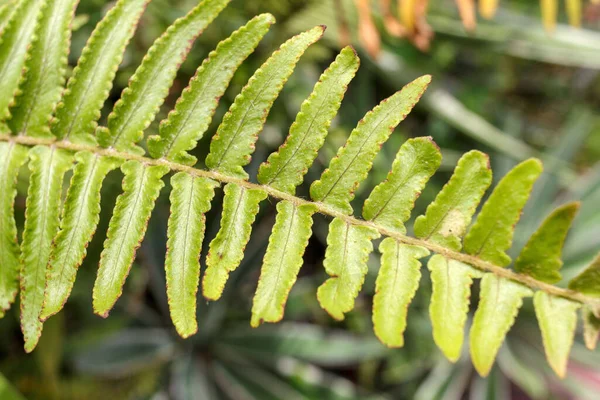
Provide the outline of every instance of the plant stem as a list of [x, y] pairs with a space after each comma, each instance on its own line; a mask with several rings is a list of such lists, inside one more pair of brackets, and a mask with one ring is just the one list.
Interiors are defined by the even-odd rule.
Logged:
[[596, 299], [568, 289], [563, 288], [540, 281], [533, 278], [493, 264], [474, 256], [451, 250], [429, 241], [415, 238], [391, 231], [372, 222], [359, 219], [339, 212], [320, 202], [313, 202], [282, 192], [267, 185], [261, 185], [213, 171], [209, 171], [198, 169], [163, 159], [155, 159], [117, 151], [111, 148], [104, 148], [93, 146], [76, 144], [66, 141], [0, 134], [0, 141], [9, 142], [30, 146], [41, 145], [53, 145], [58, 148], [74, 151], [88, 151], [98, 155], [119, 158], [125, 160], [134, 160], [147, 165], [165, 165], [172, 171], [182, 171], [196, 176], [209, 178], [219, 182], [235, 184], [250, 189], [262, 189], [274, 198], [288, 201], [296, 205], [313, 204], [321, 214], [340, 219], [349, 224], [367, 226], [375, 229], [383, 236], [391, 237], [402, 243], [421, 246], [433, 252], [448, 258], [463, 262], [483, 271], [490, 272], [500, 277], [516, 281], [533, 289], [541, 290], [549, 294], [569, 299], [590, 306], [596, 315], [600, 315], [600, 299]]

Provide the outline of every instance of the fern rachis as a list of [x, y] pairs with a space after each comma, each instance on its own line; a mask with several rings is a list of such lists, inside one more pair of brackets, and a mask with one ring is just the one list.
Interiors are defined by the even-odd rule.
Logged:
[[[506, 175], [495, 188], [469, 230], [476, 209], [492, 180], [487, 156], [475, 150], [462, 156], [451, 179], [414, 225], [415, 238], [407, 235], [405, 226], [416, 199], [441, 163], [441, 153], [431, 138], [409, 139], [400, 149], [387, 179], [372, 191], [362, 210], [364, 219], [355, 218], [351, 204], [356, 189], [367, 176], [380, 147], [418, 101], [432, 77], [419, 77], [366, 114], [320, 178], [310, 186], [311, 201], [295, 196], [295, 191], [314, 160], [360, 61], [351, 47], [343, 49], [315, 86], [312, 94], [303, 104], [284, 144], [261, 165], [254, 184], [245, 169], [272, 105], [304, 51], [321, 37], [324, 27], [318, 26], [287, 41], [257, 70], [231, 106], [211, 142], [205, 170], [193, 167], [197, 159], [189, 154], [206, 130], [220, 98], [238, 66], [256, 47], [275, 19], [267, 14], [259, 15], [218, 45], [202, 65], [155, 136], [148, 138], [149, 157], [138, 144], [157, 112], [192, 41], [225, 7], [227, 0], [204, 0], [155, 42], [108, 119], [108, 127], [95, 128], [122, 53], [147, 2], [138, 0], [119, 0], [92, 35], [60, 101], [56, 96], [35, 96], [38, 91], [49, 86], [54, 94], [60, 92], [65, 77], [40, 80], [40, 62], [64, 66], [69, 35], [63, 30], [57, 41], [35, 41], [34, 33], [50, 29], [51, 18], [39, 18], [33, 31], [22, 27], [36, 12], [34, 0], [24, 0], [0, 38], [0, 55], [21, 54], [25, 68], [15, 95], [0, 102], [11, 115], [0, 138], [0, 263], [0, 307], [5, 311], [14, 299], [20, 278], [22, 305], [21, 319], [27, 352], [33, 350], [41, 333], [43, 321], [63, 308], [99, 220], [101, 187], [108, 172], [120, 167], [126, 177], [110, 222], [93, 293], [94, 312], [105, 317], [118, 299], [167, 174], [172, 172], [166, 263], [168, 305], [178, 334], [186, 338], [197, 331], [196, 296], [201, 277], [199, 258], [204, 236], [204, 214], [210, 209], [215, 190], [225, 184], [221, 230], [211, 242], [201, 289], [207, 299], [218, 300], [228, 277], [242, 259], [260, 203], [268, 197], [278, 200], [276, 221], [266, 251], [252, 308], [251, 326], [283, 319], [286, 299], [296, 279], [310, 235], [314, 212], [332, 217], [324, 266], [330, 277], [316, 292], [322, 307], [338, 320], [351, 310], [363, 283], [374, 240], [380, 237], [381, 267], [376, 284], [373, 315], [375, 333], [386, 346], [402, 347], [407, 308], [418, 287], [421, 263], [428, 265], [433, 283], [431, 313], [435, 342], [452, 362], [457, 360], [462, 345], [472, 279], [482, 279], [481, 299], [470, 333], [472, 359], [478, 371], [486, 376], [524, 298], [532, 295], [551, 366], [562, 376], [574, 333], [575, 310], [583, 306], [587, 344], [595, 344], [600, 287], [598, 260], [566, 289], [551, 285], [559, 279], [561, 247], [578, 205], [574, 203], [560, 208], [536, 231], [515, 263], [516, 271], [506, 268], [511, 262], [505, 252], [511, 246], [514, 227], [542, 168], [535, 158], [523, 162]], [[13, 213], [16, 175], [28, 158], [31, 172], [24, 236], [18, 248]], [[67, 21], [72, 17], [73, 1], [46, 0], [39, 7], [50, 7]], [[15, 122], [23, 104], [40, 115], [36, 128]], [[64, 204], [59, 208], [63, 175], [74, 169]], [[552, 329], [550, 320], [562, 321], [560, 329]], [[12, 65], [0, 66], [14, 74]]]

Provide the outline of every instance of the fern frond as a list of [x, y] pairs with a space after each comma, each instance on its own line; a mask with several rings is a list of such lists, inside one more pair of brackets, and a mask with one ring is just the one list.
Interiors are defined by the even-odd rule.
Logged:
[[26, 217], [21, 248], [21, 269], [20, 273], [21, 289], [21, 327], [25, 340], [25, 350], [30, 353], [36, 345], [42, 332], [42, 324], [38, 318], [43, 307], [46, 272], [46, 267], [49, 261], [52, 241], [58, 230], [61, 197], [64, 174], [71, 168], [73, 157], [71, 152], [54, 147], [36, 146], [29, 153], [29, 167], [31, 174], [27, 198], [26, 211]]
[[217, 107], [218, 101], [223, 94], [235, 71], [243, 61], [256, 47], [269, 28], [274, 22], [274, 18], [269, 14], [262, 14], [249, 21], [245, 26], [236, 31], [227, 39], [221, 42], [203, 63], [190, 82], [189, 86], [184, 90], [174, 109], [165, 121], [161, 122], [159, 134], [148, 138], [148, 145], [149, 153], [155, 158], [164, 157], [172, 161], [188, 165], [194, 165], [197, 159], [186, 152], [192, 150], [208, 128], [211, 118]]
[[445, 185], [436, 198], [427, 208], [425, 215], [419, 216], [415, 221], [414, 226], [415, 236], [421, 239], [430, 240], [443, 246], [457, 251], [462, 248], [461, 239], [465, 232], [478, 205], [491, 182], [492, 176], [487, 155], [477, 151], [471, 151], [461, 157], [449, 182]]
[[390, 347], [402, 347], [404, 343], [403, 333], [407, 325], [407, 319], [408, 307], [417, 290], [421, 274], [420, 270], [421, 264], [419, 260], [429, 255], [429, 251], [423, 247], [403, 244], [391, 238], [386, 238], [381, 243], [379, 249], [382, 254], [380, 268], [376, 283], [376, 290], [373, 300], [373, 322], [375, 334], [385, 344]]
[[103, 104], [108, 97], [116, 71], [123, 57], [124, 49], [133, 35], [136, 26], [149, 0], [119, 0], [94, 29], [84, 48], [77, 64], [68, 82], [62, 99], [57, 107], [56, 114], [51, 127], [52, 134], [58, 138], [76, 143], [92, 144], [96, 142], [92, 134], [96, 128]]
[[543, 292], [536, 292], [534, 298], [534, 305], [536, 314], [542, 335], [545, 352], [550, 365], [559, 377], [564, 377], [566, 373], [567, 363], [569, 354], [574, 338], [577, 321], [577, 311], [581, 306], [581, 304], [565, 299], [549, 295]]
[[[171, 178], [172, 191], [170, 196], [171, 204], [171, 215], [169, 219], [167, 234], [168, 238], [165, 262], [167, 289], [171, 317], [176, 328], [180, 335], [185, 338], [197, 332], [196, 311], [196, 295], [199, 282], [200, 272], [199, 259], [204, 236], [205, 222], [204, 213], [210, 210], [215, 188], [220, 185], [215, 181], [210, 179], [193, 176], [180, 171]], [[183, 233], [180, 232], [183, 227]]]
[[297, 206], [285, 200], [277, 204], [277, 217], [264, 258], [258, 285], [253, 302], [251, 324], [255, 328], [263, 322], [279, 322], [283, 317], [285, 303], [303, 262], [303, 255], [311, 234], [312, 216], [317, 209], [311, 204]]
[[267, 193], [260, 189], [251, 189], [232, 183], [225, 185], [221, 226], [217, 235], [210, 243], [206, 261], [207, 267], [203, 280], [203, 296], [210, 300], [216, 300], [220, 298], [230, 272], [234, 271], [243, 259], [245, 249], [250, 237], [253, 222], [259, 210], [259, 203], [267, 198]]
[[325, 28], [318, 26], [287, 41], [258, 69], [237, 97], [224, 118], [210, 144], [210, 151], [205, 162], [207, 167], [215, 171], [244, 179], [248, 179], [248, 175], [242, 168], [249, 163], [258, 135], [264, 124], [267, 116], [274, 101], [292, 72], [300, 57], [309, 46], [321, 38]]
[[579, 274], [579, 275], [569, 282], [569, 289], [595, 297], [600, 297], [600, 253], [586, 269]]
[[[379, 149], [420, 98], [431, 78], [421, 76], [366, 114], [319, 180], [310, 185], [311, 201], [295, 196], [295, 190], [314, 161], [360, 61], [351, 47], [342, 50], [303, 103], [285, 143], [259, 167], [258, 184], [251, 182], [245, 169], [273, 103], [305, 50], [322, 36], [324, 27], [316, 27], [285, 42], [253, 75], [229, 109], [210, 144], [206, 170], [191, 167], [197, 161], [190, 153], [207, 129], [221, 96], [239, 65], [253, 51], [274, 21], [269, 14], [258, 16], [220, 43], [198, 70], [171, 113], [148, 142], [150, 157], [145, 157], [138, 143], [161, 105], [192, 40], [219, 14], [229, 0], [205, 0], [171, 27], [155, 42], [110, 115], [107, 127], [95, 128], [124, 50], [145, 7], [147, 0], [120, 0], [97, 26], [86, 46], [50, 123], [63, 75], [65, 50], [68, 46], [74, 0], [39, 1], [23, 0], [14, 10], [0, 38], [0, 84], [4, 89], [0, 111], [10, 108], [13, 118], [1, 120], [13, 129], [0, 135], [0, 315], [11, 305], [21, 281], [21, 322], [27, 352], [35, 348], [45, 319], [61, 310], [71, 291], [77, 273], [100, 218], [100, 190], [107, 174], [119, 166], [124, 174], [122, 188], [111, 218], [93, 291], [94, 312], [106, 317], [119, 297], [167, 174], [173, 172], [165, 266], [170, 315], [179, 334], [185, 338], [197, 332], [196, 297], [201, 268], [199, 261], [204, 238], [205, 218], [217, 187], [225, 186], [220, 230], [210, 244], [201, 288], [206, 299], [218, 300], [230, 273], [240, 264], [262, 201], [268, 196], [279, 201], [252, 308], [251, 326], [283, 319], [286, 301], [303, 263], [315, 212], [331, 217], [324, 266], [329, 278], [317, 291], [318, 302], [337, 320], [353, 309], [363, 284], [374, 239], [383, 237], [379, 249], [382, 256], [373, 303], [374, 333], [389, 347], [403, 346], [408, 307], [419, 285], [421, 260], [433, 253], [427, 264], [434, 285], [430, 307], [434, 341], [449, 360], [456, 361], [461, 353], [473, 279], [482, 278], [480, 299], [470, 332], [471, 357], [479, 374], [487, 375], [525, 297], [533, 296], [547, 356], [556, 374], [563, 375], [573, 336], [577, 308], [582, 308], [586, 346], [595, 347], [600, 327], [600, 255], [565, 289], [549, 284], [559, 280], [561, 248], [578, 206], [575, 202], [556, 209], [532, 236], [511, 270], [507, 268], [514, 229], [542, 167], [536, 158], [521, 163], [499, 181], [462, 243], [476, 210], [492, 180], [488, 157], [479, 151], [468, 152], [459, 161], [450, 180], [414, 224], [415, 238], [405, 234], [415, 201], [441, 163], [440, 151], [430, 137], [411, 139], [401, 146], [386, 180], [375, 187], [362, 207], [363, 219], [354, 218], [351, 204], [356, 189], [367, 177]], [[18, 172], [29, 156], [30, 173], [22, 244], [19, 248], [13, 208]], [[60, 220], [63, 179], [76, 161]], [[20, 75], [20, 92], [12, 99]]]
[[231, 0], [204, 0], [185, 16], [174, 22], [161, 37], [156, 40], [131, 78], [129, 85], [123, 92], [120, 99], [109, 116], [107, 128], [102, 128], [97, 132], [99, 144], [104, 147], [113, 147], [121, 151], [127, 151], [139, 154], [144, 154], [143, 150], [136, 145], [143, 136], [143, 131], [150, 125], [167, 95], [170, 87], [181, 64], [185, 59], [196, 37], [205, 29], [227, 4]]
[[[211, 142], [210, 151], [206, 159], [206, 166], [217, 172], [248, 180], [248, 175], [242, 168], [249, 163], [258, 135], [275, 100], [302, 55], [309, 46], [321, 38], [325, 28], [320, 25], [310, 30], [294, 37], [286, 42], [255, 72], [229, 109]], [[210, 299], [216, 299], [220, 297], [229, 273], [237, 268], [243, 257], [243, 253], [250, 236], [251, 226], [258, 211], [258, 204], [268, 196], [262, 191], [248, 191], [233, 184], [228, 184], [225, 189], [224, 205], [221, 226], [216, 238], [211, 242], [207, 259], [207, 276], [211, 279], [217, 279], [215, 290], [207, 289], [207, 282], [203, 282], [204, 296]], [[236, 235], [235, 229], [242, 231]], [[235, 225], [230, 224], [235, 221]]]
[[373, 161], [381, 146], [389, 137], [394, 128], [407, 116], [424, 92], [431, 79], [428, 74], [408, 84], [400, 91], [383, 101], [363, 118], [352, 132], [345, 146], [339, 150], [337, 155], [332, 161], [319, 180], [312, 184], [310, 190], [311, 198], [315, 201], [325, 203], [340, 212], [347, 214], [353, 213], [349, 202], [354, 198], [354, 192], [358, 186], [366, 177], [372, 166]]
[[430, 258], [427, 266], [431, 274], [432, 288], [431, 301], [429, 311], [432, 324], [433, 338], [436, 344], [448, 359], [452, 362], [456, 362], [460, 357], [464, 340], [464, 327], [467, 320], [473, 279], [484, 277], [482, 272], [462, 262], [446, 258], [437, 254]]
[[506, 335], [516, 318], [519, 309], [522, 305], [524, 297], [532, 297], [533, 291], [522, 284], [488, 273], [481, 279], [480, 302], [474, 317], [470, 332], [470, 353], [475, 368], [480, 375], [484, 377], [488, 375], [494, 362], [495, 358]]
[[464, 246], [465, 252], [500, 266], [510, 265], [511, 259], [505, 252], [511, 245], [515, 226], [520, 218], [521, 212], [526, 203], [535, 182], [543, 170], [540, 160], [531, 159], [521, 163], [514, 168], [504, 177], [500, 181], [484, 205], [475, 222], [464, 240]]
[[27, 161], [28, 153], [28, 148], [11, 142], [1, 142], [0, 147], [0, 191], [0, 266], [0, 317], [4, 316], [5, 311], [9, 309], [17, 294], [20, 265], [20, 252], [17, 240], [17, 229], [14, 217], [14, 201], [17, 193], [16, 184], [19, 168]]
[[4, 119], [9, 116], [9, 106], [18, 87], [26, 57], [28, 48], [32, 40], [38, 14], [44, 0], [23, 0], [18, 2], [14, 11], [5, 25], [0, 38], [0, 94], [0, 118]]
[[551, 283], [559, 282], [562, 278], [560, 273], [558, 272], [562, 266], [561, 254], [563, 245], [570, 227], [579, 209], [579, 202], [572, 202], [559, 207], [551, 213], [535, 233], [531, 237], [518, 257], [515, 262], [515, 271], [531, 276], [540, 281]]
[[115, 158], [100, 156], [87, 151], [82, 151], [75, 155], [76, 164], [66, 197], [61, 219], [59, 231], [54, 239], [53, 246], [47, 271], [43, 309], [39, 319], [44, 320], [60, 311], [63, 307], [72, 289], [78, 268], [81, 264], [86, 254], [86, 248], [92, 237], [99, 221], [100, 207], [100, 190], [104, 179], [108, 173], [118, 167], [122, 161]]
[[441, 154], [437, 146], [430, 137], [409, 139], [403, 144], [398, 152], [386, 181], [376, 186], [365, 203], [363, 209], [363, 216], [366, 220], [371, 221], [390, 230], [402, 233], [406, 233], [404, 222], [409, 219], [416, 199], [420, 194], [427, 182], [439, 167], [441, 163]]
[[118, 197], [112, 217], [110, 221], [105, 242], [99, 265], [98, 274], [93, 291], [93, 307], [96, 314], [106, 317], [121, 294], [124, 283], [135, 257], [136, 250], [144, 236], [149, 218], [160, 191], [164, 185], [162, 178], [169, 170], [167, 166], [147, 166], [135, 161], [129, 161], [120, 166], [124, 175], [123, 184], [123, 193]]
[[317, 298], [322, 308], [326, 310], [332, 317], [338, 320], [344, 320], [344, 314], [354, 308], [354, 302], [363, 284], [368, 268], [367, 263], [369, 256], [373, 249], [372, 240], [377, 239], [380, 235], [375, 229], [364, 226], [354, 226], [336, 217], [330, 224], [327, 240], [327, 248], [323, 264], [327, 274], [331, 276], [327, 281], [318, 288]]
[[321, 76], [310, 95], [302, 104], [300, 111], [290, 129], [288, 136], [277, 152], [272, 153], [265, 162], [260, 166], [257, 178], [260, 183], [270, 186], [287, 193], [294, 194], [296, 187], [302, 183], [304, 176], [316, 157], [319, 150], [323, 144], [332, 120], [336, 115], [348, 85], [357, 72], [359, 65], [359, 59], [355, 51], [350, 47], [345, 47], [339, 54], [331, 65]]
[[78, 0], [57, 0], [45, 2], [41, 8], [30, 48], [25, 62], [23, 75], [13, 105], [10, 109], [11, 117], [8, 124], [13, 133], [41, 137], [50, 137], [49, 122], [55, 107], [60, 99], [65, 79], [65, 74], [71, 34], [70, 27]]

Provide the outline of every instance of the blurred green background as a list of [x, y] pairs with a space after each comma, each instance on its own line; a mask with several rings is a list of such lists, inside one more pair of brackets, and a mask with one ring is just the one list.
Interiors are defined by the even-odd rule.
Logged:
[[[387, 349], [376, 340], [371, 327], [371, 300], [379, 261], [377, 252], [371, 256], [369, 273], [355, 309], [342, 323], [334, 321], [319, 307], [314, 293], [327, 276], [322, 268], [328, 219], [316, 215], [313, 233], [297, 283], [291, 293], [282, 323], [249, 328], [251, 301], [276, 210], [268, 201], [263, 204], [241, 267], [231, 275], [223, 299], [212, 304], [198, 297], [199, 333], [186, 341], [178, 337], [169, 319], [163, 266], [168, 212], [168, 185], [162, 193], [123, 294], [106, 321], [92, 314], [91, 294], [104, 235], [121, 182], [120, 172], [114, 171], [104, 183], [101, 222], [64, 312], [46, 322], [39, 347], [29, 356], [23, 352], [16, 305], [0, 323], [0, 399], [8, 399], [396, 399], [596, 399], [600, 397], [600, 353], [587, 351], [577, 335], [566, 380], [558, 380], [547, 366], [531, 300], [527, 299], [488, 379], [480, 379], [473, 370], [467, 352], [455, 366], [446, 361], [433, 343], [428, 313], [431, 285], [425, 269], [419, 290], [410, 308], [404, 349]], [[209, 139], [237, 93], [260, 64], [289, 36], [318, 24], [329, 25], [325, 38], [308, 50], [273, 107], [248, 170], [254, 177], [259, 164], [282, 143], [302, 101], [340, 48], [338, 23], [343, 12], [363, 64], [351, 85], [326, 142], [299, 193], [306, 198], [309, 183], [316, 179], [361, 117], [376, 104], [419, 75], [433, 74], [433, 83], [425, 97], [385, 144], [367, 181], [360, 187], [354, 205], [358, 210], [371, 188], [385, 178], [399, 145], [408, 137], [431, 135], [443, 150], [444, 162], [419, 199], [413, 215], [419, 215], [449, 177], [461, 153], [475, 148], [490, 153], [495, 181], [522, 159], [536, 155], [545, 161], [545, 173], [537, 184], [516, 232], [513, 256], [551, 208], [569, 200], [581, 199], [584, 203], [564, 249], [564, 280], [576, 274], [600, 249], [600, 4], [584, 3], [584, 29], [574, 29], [560, 23], [553, 35], [546, 34], [541, 26], [538, 2], [521, 0], [503, 1], [495, 21], [481, 21], [471, 34], [464, 31], [452, 0], [432, 0], [427, 19], [435, 34], [429, 52], [422, 53], [406, 40], [391, 37], [383, 30], [377, 9], [373, 11], [382, 39], [382, 52], [373, 59], [362, 50], [357, 35], [354, 1], [318, 0], [235, 0], [196, 42], [157, 120], [164, 119], [197, 67], [215, 45], [257, 13], [271, 12], [278, 21], [253, 55], [241, 66], [222, 101], [210, 131], [195, 150], [201, 161], [207, 152]], [[177, 18], [194, 6], [197, 0], [152, 0], [128, 49], [103, 114], [104, 119], [152, 42]], [[100, 0], [80, 0], [70, 62], [74, 65], [93, 27], [114, 3]], [[222, 194], [220, 190], [207, 217], [205, 249], [218, 230]], [[16, 205], [17, 220], [22, 227], [27, 179], [23, 168]], [[476, 306], [479, 288], [475, 285], [471, 302]], [[146, 133], [156, 134], [157, 122]]]

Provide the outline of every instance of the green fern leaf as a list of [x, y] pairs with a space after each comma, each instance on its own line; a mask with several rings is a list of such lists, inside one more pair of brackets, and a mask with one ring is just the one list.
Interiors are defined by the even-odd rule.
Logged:
[[303, 255], [311, 235], [312, 217], [317, 208], [311, 204], [297, 206], [287, 201], [277, 203], [277, 215], [276, 220], [263, 261], [258, 286], [253, 300], [251, 324], [255, 328], [263, 322], [278, 322], [283, 318], [285, 304], [290, 291], [297, 278], [298, 273], [303, 263]]
[[109, 172], [118, 167], [121, 161], [113, 158], [100, 156], [87, 152], [80, 152], [75, 155], [76, 163], [66, 197], [60, 224], [60, 230], [55, 237], [46, 276], [46, 284], [43, 308], [39, 318], [43, 321], [55, 314], [62, 309], [72, 289], [78, 269], [86, 254], [86, 248], [92, 237], [99, 221], [100, 207], [100, 192], [103, 180]]
[[183, 172], [179, 172], [172, 177], [171, 205], [171, 213], [169, 219], [167, 236], [168, 238], [165, 265], [168, 298], [171, 317], [178, 332], [184, 338], [188, 337], [197, 332], [196, 312], [196, 295], [199, 282], [200, 268], [199, 260], [205, 228], [205, 213], [210, 209], [215, 187], [219, 184], [209, 178], [195, 177]]
[[423, 247], [402, 244], [392, 238], [386, 238], [381, 242], [379, 249], [382, 254], [381, 261], [381, 267], [376, 282], [376, 290], [373, 300], [373, 322], [375, 334], [381, 342], [390, 347], [401, 347], [405, 344], [403, 334], [406, 327], [406, 322], [408, 307], [417, 290], [421, 276], [419, 259], [430, 255], [429, 251]]
[[259, 189], [247, 189], [231, 183], [225, 186], [224, 191], [223, 210], [220, 229], [216, 237], [211, 241], [206, 261], [207, 267], [203, 280], [203, 296], [210, 300], [217, 300], [221, 296], [230, 272], [235, 270], [243, 259], [245, 247], [248, 242], [255, 217], [259, 210], [259, 203], [267, 197], [267, 193]]
[[302, 104], [300, 111], [290, 129], [289, 134], [284, 143], [277, 152], [271, 154], [266, 162], [261, 165], [257, 177], [259, 182], [287, 193], [294, 194], [296, 186], [302, 183], [304, 176], [316, 157], [319, 150], [323, 144], [329, 127], [339, 108], [347, 87], [359, 68], [359, 59], [353, 48], [347, 46], [340, 53], [332, 64], [321, 76], [310, 95]]
[[515, 271], [526, 274], [540, 281], [551, 283], [559, 282], [562, 278], [559, 271], [563, 264], [561, 258], [562, 248], [569, 229], [576, 214], [579, 208], [579, 202], [572, 202], [564, 205], [553, 211], [529, 240], [515, 262]]
[[574, 338], [575, 330], [577, 323], [577, 311], [582, 305], [566, 299], [550, 295], [542, 291], [535, 292], [534, 301], [535, 312], [541, 330], [546, 357], [550, 365], [557, 375], [561, 378], [565, 376], [569, 354]]
[[96, 121], [100, 118], [102, 106], [109, 94], [116, 71], [123, 57], [124, 49], [133, 35], [136, 26], [149, 0], [119, 0], [94, 29], [67, 84], [63, 97], [56, 110], [56, 114], [51, 126], [51, 131], [53, 135], [60, 139], [68, 140], [75, 143], [94, 144], [96, 140], [92, 135], [97, 125]]
[[310, 30], [294, 37], [283, 44], [255, 73], [237, 97], [224, 118], [210, 144], [210, 152], [206, 159], [207, 167], [218, 172], [246, 180], [248, 175], [243, 168], [250, 160], [258, 134], [262, 128], [269, 111], [275, 99], [292, 72], [300, 57], [309, 46], [321, 38], [325, 28], [320, 25]]
[[14, 300], [18, 289], [18, 280], [20, 264], [19, 260], [20, 254], [17, 238], [17, 229], [14, 217], [14, 201], [17, 193], [16, 186], [17, 176], [22, 165], [27, 161], [28, 153], [28, 148], [14, 143], [2, 142], [0, 146], [0, 264], [0, 319], [5, 314]]
[[147, 223], [154, 206], [155, 201], [164, 185], [162, 178], [169, 170], [167, 166], [146, 166], [136, 161], [128, 161], [120, 167], [124, 174], [123, 185], [123, 193], [118, 197], [109, 226], [99, 265], [98, 275], [93, 290], [93, 307], [96, 314], [106, 317], [121, 294], [123, 285], [134, 260], [136, 250], [144, 236], [147, 227]]
[[569, 289], [594, 297], [600, 297], [600, 253], [585, 270], [569, 282]]
[[542, 163], [536, 159], [529, 159], [516, 166], [504, 177], [500, 181], [484, 205], [474, 224], [465, 238], [464, 244], [465, 252], [500, 266], [510, 265], [511, 259], [505, 252], [511, 246], [515, 226], [519, 219], [523, 208], [529, 197], [534, 183], [542, 172]]
[[311, 198], [316, 201], [324, 203], [345, 214], [352, 214], [352, 208], [350, 202], [354, 197], [354, 192], [358, 186], [366, 177], [372, 166], [373, 161], [381, 146], [389, 137], [395, 127], [407, 116], [426, 89], [431, 80], [431, 76], [425, 75], [408, 84], [401, 90], [382, 102], [366, 115], [352, 132], [345, 146], [339, 150], [336, 156], [331, 162], [328, 168], [321, 176], [320, 180], [313, 182], [310, 189]]
[[[228, 111], [211, 142], [209, 154], [206, 159], [206, 165], [216, 171], [243, 179], [248, 179], [248, 175], [243, 168], [249, 162], [257, 136], [264, 124], [269, 111], [275, 99], [292, 72], [300, 57], [308, 47], [323, 36], [324, 27], [318, 26], [287, 41], [256, 71]], [[224, 205], [220, 229], [215, 239], [211, 242], [207, 259], [207, 270], [203, 282], [203, 293], [206, 298], [215, 300], [220, 297], [229, 273], [237, 268], [243, 257], [243, 252], [250, 236], [251, 225], [255, 218], [259, 203], [266, 198], [266, 193], [260, 190], [247, 190], [229, 183], [225, 188]], [[236, 229], [239, 233], [233, 234]]]
[[354, 307], [354, 302], [363, 284], [368, 268], [367, 263], [369, 255], [373, 249], [372, 240], [377, 239], [380, 235], [375, 229], [365, 226], [351, 225], [336, 217], [330, 224], [327, 240], [327, 247], [323, 264], [327, 273], [331, 277], [317, 289], [317, 298], [322, 308], [326, 310], [332, 317], [338, 320], [344, 320], [344, 313], [351, 311]]
[[462, 248], [461, 240], [482, 197], [489, 186], [492, 179], [488, 156], [478, 151], [470, 151], [461, 157], [450, 180], [442, 189], [434, 201], [427, 208], [425, 215], [420, 216], [415, 220], [414, 227], [415, 237], [422, 239], [429, 240], [456, 251]]
[[483, 278], [481, 282], [480, 300], [470, 332], [470, 345], [471, 357], [476, 370], [483, 377], [488, 375], [500, 348], [508, 331], [513, 324], [524, 297], [530, 297], [534, 294], [531, 289], [519, 283], [488, 273]]
[[40, 11], [40, 17], [37, 23], [25, 63], [25, 70], [16, 95], [14, 103], [10, 109], [11, 119], [7, 122], [13, 133], [24, 134], [34, 137], [52, 138], [49, 127], [50, 119], [56, 105], [60, 99], [64, 84], [71, 33], [70, 28], [76, 5], [78, 0], [56, 0], [45, 2]]
[[97, 133], [100, 145], [104, 147], [113, 147], [120, 151], [126, 151], [141, 155], [145, 152], [135, 144], [143, 138], [143, 132], [154, 119], [168, 93], [179, 67], [186, 57], [194, 40], [214, 19], [223, 10], [230, 0], [204, 0], [186, 15], [173, 23], [162, 36], [157, 39], [147, 53], [142, 62], [130, 80], [129, 87], [125, 89], [108, 118], [108, 127], [99, 129]]
[[9, 106], [18, 87], [23, 68], [27, 54], [27, 50], [32, 40], [38, 14], [44, 0], [23, 0], [18, 2], [14, 11], [5, 26], [0, 39], [0, 94], [0, 119], [4, 120], [9, 114]]
[[4, 29], [10, 20], [15, 10], [15, 6], [16, 0], [9, 0], [0, 6], [0, 36], [4, 30]]
[[464, 339], [464, 328], [467, 318], [473, 278], [480, 278], [484, 276], [482, 272], [456, 260], [449, 260], [440, 255], [435, 255], [428, 261], [428, 268], [431, 274], [432, 286], [432, 293], [429, 311], [432, 323], [433, 337], [436, 344], [451, 362], [455, 362], [459, 359]]
[[42, 324], [38, 318], [43, 306], [46, 271], [46, 267], [49, 261], [52, 241], [59, 227], [59, 216], [62, 188], [64, 175], [72, 164], [73, 156], [71, 152], [53, 147], [36, 146], [29, 153], [30, 160], [29, 167], [31, 174], [26, 205], [26, 216], [21, 249], [21, 327], [25, 340], [25, 350], [30, 353], [35, 347], [42, 332]]
[[583, 331], [585, 346], [590, 350], [595, 350], [600, 332], [600, 318], [596, 317], [590, 307], [586, 306], [582, 308], [582, 317], [584, 325], [584, 331]]
[[269, 14], [263, 14], [254, 18], [243, 27], [236, 31], [227, 39], [221, 42], [203, 63], [187, 88], [183, 92], [174, 109], [169, 115], [167, 120], [161, 122], [159, 134], [149, 138], [148, 143], [149, 153], [155, 158], [164, 157], [172, 161], [187, 165], [194, 165], [197, 159], [186, 152], [193, 149], [206, 131], [220, 99], [237, 68], [256, 47], [260, 41], [275, 21], [273, 16]]
[[417, 198], [427, 182], [439, 167], [441, 163], [441, 153], [431, 137], [421, 137], [408, 140], [403, 144], [398, 152], [386, 181], [376, 186], [364, 204], [363, 211], [364, 218], [390, 230], [402, 233], [406, 233], [404, 222], [410, 218], [410, 213]]

